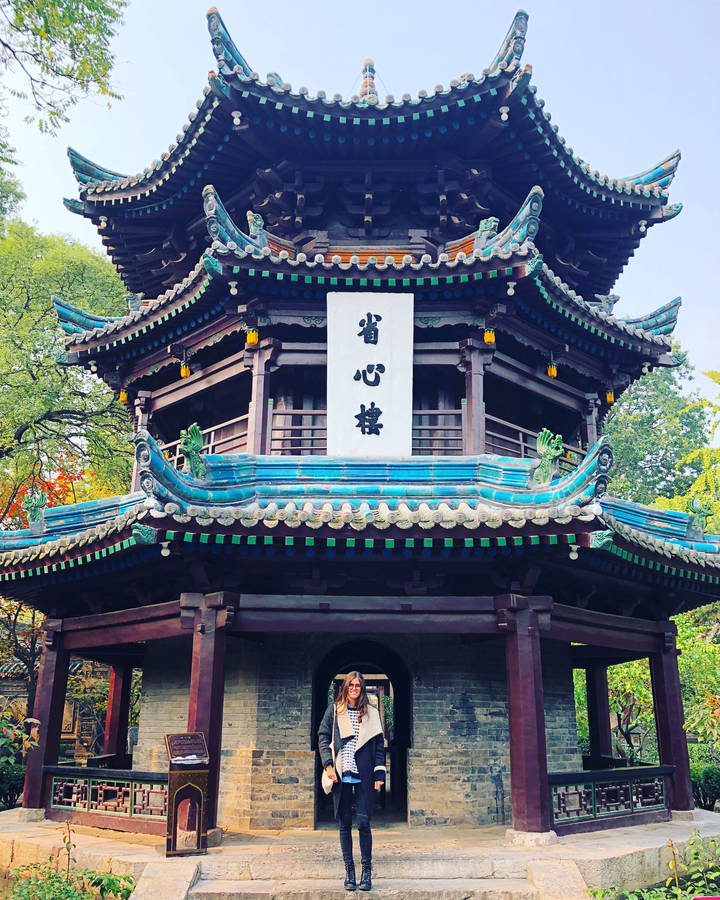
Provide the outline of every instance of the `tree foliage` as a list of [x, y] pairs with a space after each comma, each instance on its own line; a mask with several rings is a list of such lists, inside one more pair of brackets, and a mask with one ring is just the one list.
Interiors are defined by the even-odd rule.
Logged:
[[632, 385], [620, 398], [606, 420], [604, 431], [611, 439], [615, 455], [615, 467], [609, 490], [613, 495], [650, 505], [659, 497], [671, 498], [687, 491], [702, 471], [702, 460], [693, 454], [708, 441], [709, 433], [706, 411], [696, 392], [687, 390], [687, 381], [693, 369], [685, 363], [677, 368], [655, 370]]
[[103, 382], [79, 369], [57, 363], [63, 349], [61, 335], [51, 303], [52, 294], [96, 312], [120, 313], [126, 310], [122, 285], [111, 264], [85, 247], [56, 236], [45, 237], [27, 225], [13, 221], [0, 241], [0, 382], [4, 385], [0, 398], [0, 525], [22, 524], [25, 516], [19, 505], [23, 490], [36, 484], [57, 502], [70, 502], [121, 492], [127, 488], [132, 455], [127, 438], [131, 426], [126, 411]]
[[[7, 111], [11, 102], [23, 103], [29, 120], [35, 120], [42, 131], [53, 133], [67, 119], [69, 109], [82, 98], [94, 92], [109, 99], [117, 96], [112, 90], [110, 76], [114, 60], [110, 45], [116, 30], [121, 22], [126, 0], [0, 0], [0, 57], [5, 69], [5, 76], [0, 87], [0, 109]], [[0, 136], [0, 163], [14, 162], [10, 138], [5, 131]]]

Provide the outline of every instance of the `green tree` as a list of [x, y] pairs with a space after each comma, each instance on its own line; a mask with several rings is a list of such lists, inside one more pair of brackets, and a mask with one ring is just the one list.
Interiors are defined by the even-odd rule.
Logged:
[[118, 314], [126, 310], [123, 285], [109, 262], [83, 246], [57, 236], [43, 236], [28, 225], [13, 221], [0, 242], [0, 382], [3, 386], [0, 397], [0, 526], [5, 523], [21, 488], [40, 479], [51, 480], [64, 473], [72, 491], [68, 502], [121, 492], [127, 489], [132, 457], [131, 448], [127, 438], [130, 428], [127, 412], [104, 383], [79, 368], [58, 364], [58, 358], [63, 352], [62, 336], [49, 298], [55, 294], [72, 303], [96, 311]]
[[[111, 89], [110, 76], [114, 60], [110, 47], [111, 40], [121, 22], [126, 0], [0, 0], [0, 56], [4, 69], [3, 83], [0, 87], [0, 110], [6, 111], [14, 100], [23, 103], [28, 111], [27, 119], [36, 121], [42, 131], [54, 133], [63, 122], [67, 121], [69, 109], [82, 98], [93, 92], [109, 98], [118, 96]], [[12, 145], [7, 130], [0, 131], [0, 165], [14, 162]]]
[[615, 467], [609, 490], [613, 495], [650, 505], [659, 497], [671, 498], [687, 491], [702, 471], [702, 461], [693, 454], [709, 441], [709, 427], [706, 411], [696, 392], [687, 390], [687, 382], [693, 370], [686, 362], [677, 368], [656, 370], [637, 381], [623, 394], [606, 419], [604, 431], [611, 439], [615, 455]]

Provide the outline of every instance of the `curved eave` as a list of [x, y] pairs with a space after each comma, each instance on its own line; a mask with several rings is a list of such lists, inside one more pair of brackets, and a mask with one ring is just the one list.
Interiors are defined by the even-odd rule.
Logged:
[[633, 326], [647, 332], [660, 335], [672, 334], [676, 326], [679, 312], [682, 302], [682, 298], [678, 297], [654, 311], [640, 317], [632, 318], [626, 317], [620, 320], [627, 325]]
[[219, 274], [219, 267], [215, 259], [208, 253], [204, 253], [199, 262], [182, 282], [152, 300], [144, 302], [140, 308], [124, 316], [88, 330], [79, 330], [65, 337], [65, 346], [68, 351], [78, 354], [84, 354], [100, 350], [109, 350], [139, 334], [143, 334], [194, 305], [205, 293], [215, 275]]
[[[202, 480], [180, 472], [166, 459], [156, 442], [145, 430], [136, 435], [136, 456], [141, 488], [148, 497], [147, 505], [152, 516], [176, 516], [181, 525], [187, 516], [228, 525], [238, 522], [246, 526], [264, 523], [268, 528], [281, 521], [287, 526], [316, 522], [340, 528], [348, 524], [361, 530], [365, 527], [459, 525], [470, 531], [481, 526], [498, 527], [506, 522], [544, 524], [551, 520], [594, 519], [598, 512], [593, 497], [605, 487], [612, 458], [606, 438], [599, 440], [575, 471], [544, 486], [532, 483], [536, 461], [486, 455], [471, 457], [436, 457], [429, 461], [421, 457], [376, 459], [323, 457], [288, 457], [240, 455], [205, 456], [206, 475]], [[328, 483], [336, 485], [330, 496], [327, 492]]]
[[107, 317], [95, 315], [66, 302], [53, 295], [52, 300], [54, 309], [60, 326], [66, 334], [84, 334], [95, 329], [103, 329], [111, 323], [119, 321], [120, 317]]
[[67, 153], [73, 173], [81, 187], [89, 183], [104, 182], [114, 182], [124, 179], [128, 177], [99, 165], [82, 155], [72, 147], [68, 147]]
[[584, 329], [603, 334], [614, 342], [619, 341], [621, 346], [632, 348], [636, 344], [639, 351], [644, 347], [653, 353], [670, 351], [672, 344], [670, 338], [663, 333], [656, 333], [652, 330], [645, 330], [637, 325], [617, 318], [604, 310], [596, 303], [589, 303], [562, 281], [544, 262], [534, 275], [535, 284], [548, 304], [571, 321], [577, 320]]
[[560, 182], [569, 197], [575, 192], [587, 205], [599, 200], [623, 208], [636, 209], [663, 206], [667, 203], [668, 189], [677, 169], [681, 156], [679, 149], [638, 175], [618, 178], [603, 174], [578, 155], [559, 132], [557, 125], [551, 123], [551, 115], [545, 108], [545, 101], [537, 96], [537, 87], [531, 83], [531, 69], [527, 66], [521, 76], [516, 79], [509, 98], [510, 106], [508, 114], [507, 129], [511, 140], [532, 140], [537, 152], [541, 153], [550, 166], [549, 170], [560, 177]]

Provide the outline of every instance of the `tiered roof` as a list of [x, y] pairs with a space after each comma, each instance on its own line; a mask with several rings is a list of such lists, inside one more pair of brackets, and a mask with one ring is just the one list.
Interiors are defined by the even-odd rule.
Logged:
[[364, 548], [393, 552], [417, 546], [460, 555], [476, 550], [543, 547], [567, 551], [555, 563], [601, 570], [617, 579], [648, 579], [681, 595], [687, 605], [696, 605], [720, 594], [720, 536], [696, 534], [691, 516], [604, 497], [613, 455], [606, 438], [602, 438], [575, 470], [546, 484], [535, 483], [537, 460], [493, 456], [391, 459], [235, 455], [203, 456], [206, 470], [201, 479], [175, 469], [147, 431], [136, 436], [141, 491], [131, 495], [46, 510], [44, 523], [4, 535], [0, 551], [0, 579], [7, 596], [37, 594], [45, 584], [93, 576], [106, 565], [126, 567], [155, 563], [171, 555], [171, 547], [240, 547], [273, 545], [335, 552], [337, 547], [353, 548], [359, 538]]
[[[489, 214], [509, 219], [534, 183], [546, 192], [539, 248], [554, 271], [586, 297], [606, 293], [650, 226], [678, 214], [680, 207], [668, 205], [668, 189], [681, 155], [677, 152], [637, 175], [614, 179], [600, 174], [575, 154], [558, 132], [531, 82], [531, 69], [521, 65], [528, 17], [522, 10], [516, 15], [497, 55], [479, 77], [464, 74], [446, 87], [382, 100], [371, 92], [345, 100], [291, 87], [274, 74], [261, 81], [235, 46], [216, 9], [207, 16], [218, 72], [211, 74], [202, 99], [174, 144], [145, 170], [131, 177], [112, 172], [70, 150], [70, 159], [80, 187], [80, 201], [68, 205], [95, 222], [130, 291], [156, 293], [185, 275], [187, 256], [197, 258], [202, 247], [199, 219], [202, 187], [213, 183], [221, 196], [233, 198], [233, 210], [252, 208], [279, 238], [309, 241], [334, 218], [338, 201], [351, 230], [374, 237], [398, 227], [425, 228], [435, 243], [451, 240]], [[414, 185], [412, 205], [395, 216], [396, 205], [408, 202], [394, 192], [398, 162], [402, 162], [403, 177]], [[354, 185], [358, 172], [375, 172], [369, 184], [362, 178]]]

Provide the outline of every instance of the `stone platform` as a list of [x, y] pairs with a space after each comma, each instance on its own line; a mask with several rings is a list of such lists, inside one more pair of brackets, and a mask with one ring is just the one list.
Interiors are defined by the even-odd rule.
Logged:
[[[720, 837], [720, 814], [696, 811], [691, 821], [685, 818], [652, 825], [629, 827], [561, 838], [556, 843], [541, 847], [508, 846], [504, 827], [439, 827], [410, 828], [404, 825], [378, 825], [374, 830], [374, 890], [362, 896], [412, 900], [580, 900], [587, 897], [587, 887], [644, 887], [666, 878], [666, 849], [669, 838], [682, 845], [695, 827], [703, 835]], [[162, 839], [79, 826], [75, 827], [76, 865], [133, 875], [137, 881], [136, 900], [230, 900], [236, 898], [275, 900], [334, 900], [349, 896], [342, 888], [343, 872], [335, 827], [279, 833], [227, 834], [221, 846], [210, 850], [206, 856], [166, 860]], [[21, 822], [18, 810], [0, 813], [0, 875], [17, 866], [58, 854], [62, 843], [62, 826], [53, 822]]]

